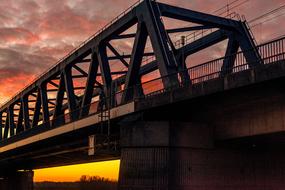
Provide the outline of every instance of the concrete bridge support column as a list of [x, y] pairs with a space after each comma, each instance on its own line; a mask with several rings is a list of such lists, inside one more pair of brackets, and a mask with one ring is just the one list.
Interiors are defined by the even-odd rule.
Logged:
[[214, 146], [214, 141], [213, 130], [206, 125], [196, 123], [192, 123], [155, 121], [147, 122], [140, 121], [138, 122], [133, 122], [123, 125], [121, 133], [121, 142], [122, 148], [119, 184], [119, 190], [183, 190], [230, 190], [280, 190], [285, 188], [285, 155], [284, 151], [276, 151], [263, 149], [259, 150], [229, 149]]
[[188, 180], [192, 174], [191, 162], [191, 158], [193, 156], [192, 148], [202, 150], [207, 149], [211, 149], [213, 146], [212, 130], [206, 125], [195, 123], [190, 123], [162, 121], [136, 121], [132, 122], [123, 122], [121, 128], [121, 161], [119, 183], [119, 190], [144, 189], [155, 189], [159, 190], [178, 189], [178, 184], [182, 187], [192, 180]]
[[33, 190], [33, 180], [34, 172], [32, 171], [18, 171], [12, 173], [6, 174], [1, 177], [0, 178], [0, 190]]

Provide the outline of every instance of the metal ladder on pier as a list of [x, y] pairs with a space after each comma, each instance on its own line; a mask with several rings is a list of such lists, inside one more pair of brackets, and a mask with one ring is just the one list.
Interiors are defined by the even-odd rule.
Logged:
[[90, 156], [94, 156], [96, 152], [102, 149], [110, 150], [112, 149], [116, 150], [117, 148], [117, 142], [112, 142], [111, 131], [111, 127], [110, 108], [111, 106], [106, 101], [104, 102], [99, 103], [100, 108], [99, 117], [99, 122], [100, 128], [98, 132], [98, 134], [89, 136], [89, 146], [88, 155]]
[[[109, 104], [105, 104], [102, 108], [99, 115], [100, 127], [100, 132], [103, 136], [104, 135], [110, 136], [111, 130], [110, 132], [111, 125], [110, 110], [110, 106]], [[107, 128], [107, 132], [106, 130]]]

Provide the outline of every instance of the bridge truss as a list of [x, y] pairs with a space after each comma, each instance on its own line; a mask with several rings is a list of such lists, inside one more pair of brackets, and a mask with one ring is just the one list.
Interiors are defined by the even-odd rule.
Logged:
[[[212, 68], [216, 69], [219, 76], [223, 76], [235, 71], [234, 67], [240, 57], [249, 68], [264, 64], [262, 56], [245, 21], [226, 18], [211, 15], [165, 4], [150, 0], [145, 0], [137, 3], [93, 36], [87, 41], [67, 56], [60, 60], [58, 64], [42, 75], [0, 108], [1, 125], [0, 140], [4, 141], [17, 135], [27, 133], [37, 128], [52, 128], [81, 119], [95, 113], [121, 105], [148, 94], [142, 81], [142, 77], [154, 71], [158, 71], [161, 77], [160, 79], [163, 89], [181, 85], [190, 85], [203, 76], [207, 76], [207, 70], [203, 69], [206, 65], [202, 65], [192, 68], [188, 73], [186, 62], [187, 57], [204, 49], [227, 39], [228, 41], [225, 57], [216, 64], [212, 63]], [[178, 44], [173, 41], [171, 34], [193, 31], [203, 33], [199, 38], [192, 40], [187, 40]], [[180, 28], [166, 28], [162, 18], [167, 18], [179, 21], [188, 22], [192, 26]], [[112, 45], [114, 41], [134, 40], [129, 54], [123, 54], [121, 50]], [[112, 65], [114, 61], [122, 66], [120, 70]], [[151, 51], [147, 52], [145, 50], [148, 43], [152, 45]], [[243, 52], [241, 56], [238, 52], [239, 50]]]

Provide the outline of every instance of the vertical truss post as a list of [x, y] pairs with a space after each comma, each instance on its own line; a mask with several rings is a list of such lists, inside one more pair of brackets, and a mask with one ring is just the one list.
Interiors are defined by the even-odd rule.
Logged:
[[24, 131], [23, 120], [23, 104], [24, 103], [20, 102], [19, 114], [16, 128], [16, 134], [20, 133]]
[[76, 101], [76, 96], [74, 92], [74, 88], [72, 76], [72, 68], [73, 67], [69, 66], [65, 68], [64, 75], [66, 91], [67, 95], [69, 111], [69, 114], [72, 121], [76, 120], [79, 116], [79, 110], [77, 110]]
[[88, 115], [89, 113], [91, 101], [93, 96], [94, 86], [95, 84], [98, 71], [99, 61], [98, 63], [98, 58], [96, 52], [93, 51], [95, 50], [92, 50], [91, 61], [89, 68], [87, 82], [86, 81], [86, 86], [82, 102], [81, 109], [82, 107], [80, 117], [83, 117]]
[[14, 120], [14, 111], [13, 109], [14, 105], [10, 105], [7, 109], [7, 113], [5, 125], [4, 130], [4, 139], [8, 138], [8, 136], [14, 136], [14, 131], [15, 127]]
[[28, 95], [24, 95], [22, 98], [22, 106], [23, 104], [22, 108], [23, 110], [24, 126], [24, 130], [26, 130], [30, 129], [31, 126], [30, 125], [29, 109], [28, 96]]
[[134, 96], [135, 98], [139, 98], [143, 96], [144, 96], [144, 92], [142, 84], [142, 79], [141, 81], [142, 77], [140, 75], [138, 81], [139, 81], [135, 87], [134, 90]]
[[[144, 20], [146, 23], [147, 28], [150, 38], [154, 51], [157, 61], [158, 66], [160, 73], [163, 78], [163, 83], [165, 88], [169, 88], [175, 86], [179, 84], [177, 75], [174, 74], [177, 72], [177, 66], [176, 59], [173, 53], [173, 50], [170, 49], [171, 46], [169, 40], [168, 35], [161, 20], [159, 7], [156, 2], [155, 2], [151, 0], [146, 0], [144, 1], [145, 5], [145, 9]], [[167, 76], [169, 77], [164, 77]]]
[[[181, 57], [179, 59], [180, 64], [178, 64], [178, 67], [179, 75], [181, 79], [182, 84], [186, 85], [190, 85], [191, 83], [190, 75], [189, 75], [186, 64], [185, 56], [183, 55], [181, 55]], [[183, 52], [181, 53], [183, 54]]]
[[135, 89], [140, 82], [140, 74], [139, 74], [142, 61], [145, 48], [147, 40], [148, 34], [147, 29], [145, 23], [141, 22], [138, 25], [136, 35], [132, 52], [132, 55], [126, 78], [125, 85], [125, 90], [123, 94], [122, 101], [122, 102], [126, 102], [134, 98], [134, 93]]
[[0, 128], [0, 141], [2, 141], [3, 137], [3, 112], [0, 112], [0, 121], [1, 119]]
[[60, 78], [59, 87], [57, 93], [56, 99], [56, 103], [53, 116], [53, 121], [52, 125], [55, 126], [61, 125], [65, 123], [64, 113], [63, 108], [62, 106], [64, 97], [65, 89], [65, 78], [64, 73], [61, 73]]
[[6, 119], [4, 128], [4, 132], [3, 139], [7, 139], [9, 134], [9, 108], [7, 108], [6, 113]]
[[10, 133], [10, 137], [15, 135], [15, 130], [14, 115], [14, 105], [9, 106], [9, 110], [8, 108], [9, 114], [9, 123]]
[[102, 101], [105, 101], [107, 107], [111, 106], [109, 105], [111, 101], [107, 101], [108, 98], [109, 100], [113, 97], [108, 97], [111, 93], [111, 88], [112, 78], [110, 70], [110, 67], [107, 54], [106, 44], [103, 42], [97, 46], [97, 54], [100, 67], [101, 75], [103, 80], [104, 86], [104, 91], [105, 97], [106, 99]]
[[[186, 62], [186, 58], [185, 54], [184, 49], [182, 49], [181, 54], [178, 60], [179, 60], [178, 62], [178, 66], [179, 74], [181, 78], [182, 84], [188, 85], [186, 84], [191, 84], [190, 76], [188, 72]], [[186, 36], [182, 36], [181, 39], [181, 44], [183, 48], [186, 44]], [[173, 49], [175, 49], [174, 45], [173, 44], [172, 42]]]
[[40, 91], [41, 101], [42, 105], [43, 119], [43, 125], [46, 127], [50, 127], [50, 118], [48, 104], [47, 88], [47, 84], [46, 83], [42, 83], [44, 84], [41, 84]]
[[37, 127], [38, 125], [39, 120], [41, 111], [41, 95], [40, 88], [38, 88], [37, 91], [37, 96], [35, 106], [33, 118], [32, 123], [32, 128]]
[[232, 73], [234, 65], [237, 55], [238, 50], [239, 48], [239, 44], [237, 40], [235, 39], [234, 35], [232, 35], [229, 37], [228, 44], [226, 52], [225, 57], [221, 70], [221, 77], [222, 77], [230, 73]]

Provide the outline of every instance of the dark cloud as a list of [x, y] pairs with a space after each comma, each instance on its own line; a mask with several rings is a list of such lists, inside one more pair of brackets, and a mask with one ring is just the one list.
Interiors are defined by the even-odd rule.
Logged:
[[9, 49], [0, 48], [0, 85], [1, 83], [0, 99], [3, 103], [3, 98], [6, 99], [13, 94], [14, 94], [38, 75], [45, 71], [43, 70], [49, 66], [56, 61], [54, 58], [48, 56], [24, 53]]
[[[24, 53], [13, 50], [0, 48], [0, 69], [2, 73], [2, 75], [0, 75], [0, 80], [1, 80], [12, 75], [16, 75], [20, 73], [23, 74], [30, 75], [39, 74], [44, 71], [43, 65], [45, 65], [45, 67], [49, 67], [52, 63], [56, 61], [54, 58], [48, 56]], [[3, 73], [7, 73], [5, 74], [3, 76]]]

